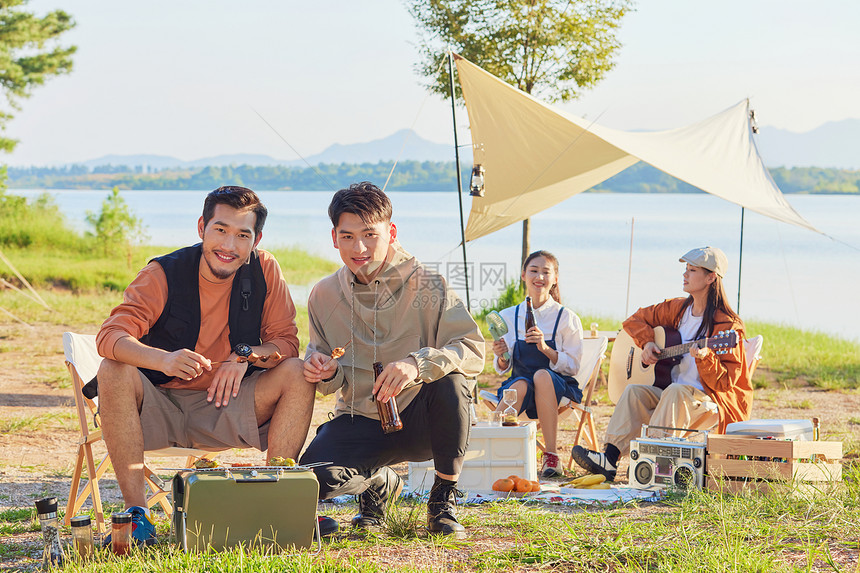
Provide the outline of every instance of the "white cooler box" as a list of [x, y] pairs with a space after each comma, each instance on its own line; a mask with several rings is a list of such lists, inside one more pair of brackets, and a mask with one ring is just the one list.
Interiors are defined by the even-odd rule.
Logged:
[[740, 435], [760, 437], [766, 437], [770, 436], [780, 439], [810, 441], [814, 440], [813, 425], [812, 420], [758, 419], [727, 424], [726, 435]]
[[[537, 480], [536, 451], [536, 423], [528, 422], [516, 427], [489, 426], [487, 422], [479, 422], [476, 426], [472, 426], [468, 450], [465, 456], [464, 466], [458, 482], [458, 488], [467, 492], [490, 491], [495, 480], [514, 474], [529, 480]], [[411, 491], [427, 492], [434, 484], [435, 474], [433, 460], [423, 462], [409, 462], [408, 467], [408, 484]]]

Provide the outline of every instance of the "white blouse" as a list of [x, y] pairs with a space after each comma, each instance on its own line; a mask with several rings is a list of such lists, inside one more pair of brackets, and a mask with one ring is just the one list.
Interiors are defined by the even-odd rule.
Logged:
[[[679, 364], [674, 366], [671, 370], [671, 378], [673, 384], [683, 384], [692, 386], [705, 393], [698, 370], [695, 358], [692, 357], [688, 351], [683, 355]], [[682, 343], [692, 342], [702, 323], [703, 317], [697, 317], [692, 315], [692, 304], [685, 311], [678, 328]]]
[[[575, 376], [581, 364], [583, 331], [580, 318], [570, 308], [565, 307], [559, 322], [555, 340], [558, 357], [556, 362], [550, 362], [550, 369], [562, 375]], [[550, 297], [544, 305], [534, 309], [536, 325], [544, 334], [545, 340], [550, 340], [561, 305]], [[513, 349], [515, 341], [514, 319], [516, 307], [510, 307], [499, 311], [501, 316], [507, 324], [508, 332], [503, 337], [513, 360]], [[526, 310], [525, 302], [519, 304], [518, 328], [520, 340], [525, 340], [525, 330], [524, 326]], [[508, 373], [512, 367], [510, 363], [505, 371], [500, 369], [498, 361], [499, 357], [494, 355], [494, 367], [499, 374]]]

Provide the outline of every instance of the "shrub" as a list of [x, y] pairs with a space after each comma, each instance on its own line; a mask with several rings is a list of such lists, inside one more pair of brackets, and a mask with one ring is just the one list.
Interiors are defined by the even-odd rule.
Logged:
[[71, 228], [51, 195], [44, 193], [32, 200], [0, 190], [0, 247], [19, 248], [41, 247], [62, 248], [73, 250], [81, 250], [83, 242], [82, 237]]
[[105, 255], [124, 253], [130, 265], [132, 257], [133, 246], [141, 243], [147, 239], [144, 226], [141, 219], [133, 214], [125, 201], [121, 196], [118, 188], [114, 187], [111, 192], [102, 203], [101, 210], [98, 214], [88, 211], [86, 217], [87, 223], [93, 226], [95, 232], [87, 235], [95, 237], [97, 243]]

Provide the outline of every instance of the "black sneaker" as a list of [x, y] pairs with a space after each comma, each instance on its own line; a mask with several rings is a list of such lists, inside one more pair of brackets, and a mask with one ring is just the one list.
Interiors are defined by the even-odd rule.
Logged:
[[382, 525], [386, 508], [393, 501], [400, 496], [403, 489], [403, 481], [390, 467], [382, 466], [369, 479], [370, 485], [359, 497], [359, 514], [354, 517], [351, 522], [353, 527], [362, 528], [378, 527]]
[[[338, 531], [339, 527], [338, 522], [332, 518], [325, 516], [318, 516], [318, 520], [320, 535], [323, 537], [327, 537], [332, 535]], [[316, 537], [316, 529], [314, 532], [314, 537]]]
[[456, 519], [456, 498], [462, 498], [465, 494], [456, 488], [456, 483], [446, 481], [444, 482], [437, 476], [428, 498], [428, 521], [427, 528], [432, 533], [440, 533], [444, 535], [452, 535], [457, 539], [462, 539], [466, 537], [465, 529]]
[[614, 482], [617, 471], [617, 467], [609, 461], [604, 453], [593, 451], [578, 445], [572, 449], [572, 458], [580, 467], [593, 474], [602, 474], [610, 482]]

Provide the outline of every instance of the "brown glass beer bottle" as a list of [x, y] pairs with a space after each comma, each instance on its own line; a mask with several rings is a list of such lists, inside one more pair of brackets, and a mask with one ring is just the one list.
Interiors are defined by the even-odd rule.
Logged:
[[525, 333], [527, 333], [529, 329], [536, 326], [534, 311], [532, 302], [531, 297], [527, 296], [525, 300], [526, 304], [525, 321]]
[[[383, 430], [386, 434], [395, 432], [403, 429], [403, 424], [400, 418], [398, 409], [395, 398], [392, 396], [388, 401], [383, 403], [375, 399], [376, 404], [381, 425]], [[382, 372], [383, 366], [381, 362], [373, 362], [374, 380], [378, 379]]]

